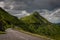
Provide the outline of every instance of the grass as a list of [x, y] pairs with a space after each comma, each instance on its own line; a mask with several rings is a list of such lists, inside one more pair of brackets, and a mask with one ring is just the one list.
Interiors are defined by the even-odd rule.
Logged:
[[45, 39], [50, 40], [55, 40], [50, 38], [49, 38], [45, 36], [40, 35], [29, 32], [23, 30], [23, 29], [17, 27], [13, 29], [23, 33], [34, 36]]
[[4, 32], [0, 31], [0, 34], [5, 34], [7, 32]]

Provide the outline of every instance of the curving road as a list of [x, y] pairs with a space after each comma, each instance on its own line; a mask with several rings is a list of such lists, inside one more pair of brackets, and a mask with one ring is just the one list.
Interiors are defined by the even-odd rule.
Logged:
[[0, 40], [48, 40], [46, 39], [36, 37], [26, 34], [19, 32], [15, 30], [9, 29], [6, 30], [7, 33], [5, 34], [1, 34], [0, 36]]

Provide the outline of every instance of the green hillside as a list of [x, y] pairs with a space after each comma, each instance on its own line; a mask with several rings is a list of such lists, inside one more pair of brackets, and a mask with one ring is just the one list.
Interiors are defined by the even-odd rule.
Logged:
[[29, 16], [28, 16], [21, 18], [22, 20], [29, 24], [29, 23], [33, 23], [42, 24], [46, 24], [50, 23], [50, 22], [41, 16], [38, 12], [34, 12], [34, 13]]
[[45, 35], [45, 36], [53, 38], [57, 40], [60, 40], [59, 37], [60, 39], [60, 26], [59, 25], [50, 23], [50, 22], [41, 16], [38, 12], [35, 12], [29, 16], [24, 17], [19, 20], [22, 20], [23, 24], [21, 27], [23, 30], [28, 31], [32, 33], [38, 34], [41, 35]]
[[58, 40], [60, 40], [60, 25], [56, 24], [54, 24], [50, 22], [41, 16], [38, 12], [34, 12], [34, 13], [28, 16], [18, 19], [17, 17], [13, 16], [1, 8], [0, 9], [0, 31], [4, 31], [8, 28], [12, 28], [20, 26], [18, 27], [26, 31], [37, 34], [45, 36]]
[[0, 31], [3, 30], [7, 29], [5, 28], [13, 27], [15, 24], [15, 26], [19, 26], [20, 22], [17, 17], [11, 15], [7, 12], [1, 8], [0, 9]]

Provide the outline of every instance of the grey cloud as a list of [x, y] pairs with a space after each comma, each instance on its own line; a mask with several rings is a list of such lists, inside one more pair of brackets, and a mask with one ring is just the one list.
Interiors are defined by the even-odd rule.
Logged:
[[[27, 12], [31, 12], [35, 10], [40, 10], [40, 9], [47, 9], [47, 10], [52, 10], [57, 8], [60, 8], [60, 0], [0, 0], [0, 1], [3, 1], [5, 5], [4, 5], [4, 9], [10, 10], [9, 11], [11, 14], [20, 14], [20, 12], [18, 12], [16, 13], [16, 11], [18, 11], [18, 10], [21, 11], [21, 10], [26, 10]], [[55, 17], [52, 16], [54, 18], [54, 20], [50, 20], [55, 22], [60, 22], [59, 20], [60, 20], [60, 18], [59, 19], [55, 20]], [[51, 14], [49, 12], [47, 12], [48, 13], [48, 16]], [[43, 13], [46, 16], [47, 15], [46, 13]], [[13, 10], [15, 10], [14, 12]], [[20, 17], [20, 15], [18, 17]], [[11, 10], [12, 10], [12, 11]], [[24, 16], [24, 15], [23, 15]], [[47, 17], [46, 18], [47, 18]], [[55, 21], [54, 20], [55, 20]]]
[[36, 10], [41, 9], [49, 9], [50, 10], [60, 7], [60, 0], [4, 0], [6, 6], [4, 7], [9, 9], [10, 8], [9, 5], [13, 5], [15, 7], [12, 9], [17, 10], [23, 10], [32, 11], [38, 9]]
[[5, 0], [0, 0], [0, 1], [4, 1]]

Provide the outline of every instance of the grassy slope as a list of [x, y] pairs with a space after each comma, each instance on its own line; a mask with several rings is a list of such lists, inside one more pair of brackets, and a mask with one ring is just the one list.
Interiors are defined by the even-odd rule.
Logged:
[[[36, 12], [30, 15], [31, 16], [26, 16], [26, 17], [19, 19], [22, 20], [23, 24], [24, 23], [21, 27], [22, 29], [30, 32], [33, 33], [41, 35], [45, 35], [45, 36], [53, 38], [57, 40], [60, 40], [60, 26], [55, 24], [53, 24], [49, 22], [44, 18], [41, 16]], [[24, 26], [23, 27], [23, 25], [24, 25]]]
[[[7, 12], [1, 8], [0, 9], [0, 25], [1, 23], [0, 27], [0, 31], [4, 30], [9, 27], [13, 27], [15, 24], [15, 26], [19, 26], [20, 22], [17, 17], [11, 15]], [[1, 30], [1, 28], [2, 28], [2, 29]], [[3, 30], [3, 28], [4, 28], [4, 29]]]

